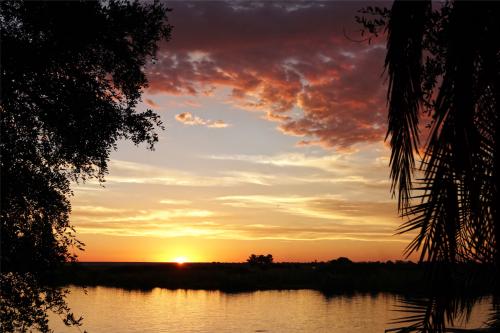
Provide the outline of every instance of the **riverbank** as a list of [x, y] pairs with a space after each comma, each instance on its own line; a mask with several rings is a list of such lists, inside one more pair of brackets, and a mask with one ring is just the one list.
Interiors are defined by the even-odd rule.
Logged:
[[[244, 263], [186, 263], [182, 264], [170, 263], [78, 263], [65, 266], [57, 272], [54, 283], [58, 285], [101, 286], [148, 290], [157, 287], [171, 289], [194, 289], [217, 290], [231, 292], [261, 290], [280, 290], [309, 289], [318, 290], [328, 294], [361, 292], [366, 293], [387, 292], [404, 294], [413, 293], [424, 293], [428, 288], [425, 281], [426, 270], [423, 266], [408, 262], [399, 263], [352, 263], [348, 264], [322, 263], [278, 263], [267, 265], [251, 265]], [[487, 274], [478, 274], [478, 279], [468, 285], [468, 292], [476, 294], [487, 294]], [[463, 267], [463, 271], [470, 271], [471, 267]]]

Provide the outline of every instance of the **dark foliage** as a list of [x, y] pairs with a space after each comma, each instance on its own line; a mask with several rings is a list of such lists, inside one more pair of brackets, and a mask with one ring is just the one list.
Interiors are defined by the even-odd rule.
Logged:
[[330, 261], [330, 264], [336, 266], [344, 266], [351, 265], [353, 262], [349, 259], [346, 257], [340, 257], [336, 259]]
[[[500, 218], [498, 213], [500, 184], [500, 20], [500, 4], [496, 2], [447, 1], [438, 5], [431, 5], [431, 1], [395, 1], [391, 10], [364, 10], [363, 14], [373, 14], [377, 19], [357, 18], [370, 33], [380, 33], [385, 27], [387, 34], [387, 53], [385, 65], [389, 80], [388, 101], [389, 105], [388, 132], [391, 148], [391, 174], [394, 194], [398, 194], [400, 211], [406, 219], [399, 232], [418, 231], [418, 236], [408, 245], [407, 254], [420, 250], [420, 260], [432, 263], [429, 283], [435, 286], [434, 296], [428, 299], [427, 315], [413, 318], [421, 322], [411, 329], [424, 332], [444, 331], [444, 317], [452, 317], [471, 304], [467, 298], [459, 299], [443, 295], [443, 291], [448, 289], [449, 281], [455, 278], [456, 263], [477, 262], [493, 267], [490, 272], [492, 288], [498, 289], [500, 266]], [[429, 134], [423, 137], [421, 119], [427, 119]], [[420, 166], [415, 166], [415, 156], [422, 156]], [[462, 290], [468, 286], [464, 284], [456, 287]], [[469, 279], [476, 278], [471, 272]], [[418, 307], [415, 302], [410, 307]]]
[[[117, 287], [129, 289], [152, 289], [158, 287], [173, 289], [200, 289], [234, 291], [298, 289], [315, 289], [331, 295], [358, 292], [368, 293], [391, 292], [408, 295], [430, 296], [430, 286], [424, 282], [425, 266], [409, 262], [389, 263], [372, 262], [362, 263], [350, 263], [346, 265], [337, 265], [330, 262], [316, 262], [314, 263], [275, 263], [263, 269], [259, 266], [237, 263], [186, 263], [182, 265], [166, 263], [77, 263], [61, 267], [58, 279], [53, 281], [60, 285], [101, 286]], [[470, 283], [467, 292], [472, 298], [489, 293], [487, 275], [483, 274], [482, 278]], [[484, 268], [476, 265], [459, 266], [460, 275], [457, 279], [466, 279], [464, 272], [476, 269], [483, 273]]]
[[0, 299], [0, 305], [1, 309], [0, 316], [1, 327], [3, 332], [23, 332], [35, 328], [42, 332], [50, 332], [49, 324], [47, 318], [47, 312], [50, 311], [60, 316], [63, 321], [66, 325], [80, 326], [83, 318], [75, 318], [71, 312], [65, 301], [65, 296], [68, 292], [66, 289], [50, 286], [44, 283], [44, 279], [35, 273], [23, 272], [24, 273], [8, 272], [2, 272], [2, 296]]
[[267, 266], [272, 264], [274, 259], [273, 260], [273, 256], [271, 254], [265, 255], [259, 255], [251, 254], [247, 260], [247, 263], [251, 264], [249, 265]]
[[103, 182], [110, 153], [120, 139], [129, 139], [136, 144], [145, 142], [151, 150], [158, 139], [156, 129], [161, 127], [160, 117], [151, 110], [140, 113], [134, 110], [147, 83], [143, 68], [156, 54], [158, 41], [169, 38], [171, 28], [166, 21], [167, 9], [160, 4], [122, 1], [90, 2], [40, 2], [4, 1], [0, 4], [1, 42], [1, 209], [2, 327], [3, 331], [26, 330], [31, 326], [47, 332], [46, 310], [68, 312], [64, 300], [64, 292], [56, 289], [47, 289], [42, 283], [52, 269], [62, 262], [75, 260], [75, 251], [83, 246], [76, 238], [69, 222], [71, 182], [95, 177]]

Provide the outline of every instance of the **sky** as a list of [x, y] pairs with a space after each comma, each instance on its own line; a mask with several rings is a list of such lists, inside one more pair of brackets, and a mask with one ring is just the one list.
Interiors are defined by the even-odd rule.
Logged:
[[144, 94], [139, 110], [151, 108], [160, 114], [165, 128], [154, 151], [122, 141], [111, 155], [109, 173], [104, 184], [89, 182], [74, 186], [72, 222], [87, 249], [79, 255], [80, 261], [173, 261], [180, 257], [195, 262], [242, 262], [251, 254], [273, 254], [276, 261], [323, 261], [345, 256], [357, 261], [395, 260], [404, 258], [402, 254], [412, 235], [394, 235], [400, 222], [395, 200], [391, 198], [388, 163], [389, 149], [384, 141], [387, 117], [383, 71], [386, 41], [382, 38], [363, 43], [353, 16], [368, 3], [354, 2], [281, 3], [277, 2], [170, 2], [169, 22], [174, 26], [171, 41], [161, 43], [156, 61], [146, 68], [150, 83]]

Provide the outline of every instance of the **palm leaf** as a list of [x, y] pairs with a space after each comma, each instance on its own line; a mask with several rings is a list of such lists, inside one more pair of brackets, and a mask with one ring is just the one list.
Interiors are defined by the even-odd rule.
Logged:
[[391, 156], [390, 160], [391, 168], [392, 190], [394, 195], [398, 187], [399, 209], [404, 210], [409, 201], [412, 184], [412, 178], [415, 167], [414, 153], [418, 153], [419, 143], [419, 110], [422, 97], [421, 84], [422, 58], [422, 44], [427, 13], [430, 8], [430, 1], [413, 2], [395, 1], [393, 5], [387, 29], [388, 33], [387, 53], [385, 63], [385, 67], [389, 76], [389, 86], [388, 93], [389, 109], [387, 138], [390, 136]]

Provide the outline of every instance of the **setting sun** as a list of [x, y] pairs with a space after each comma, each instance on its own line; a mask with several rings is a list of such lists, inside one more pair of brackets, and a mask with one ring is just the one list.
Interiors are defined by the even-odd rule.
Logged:
[[183, 263], [187, 262], [187, 258], [185, 257], [177, 257], [172, 261], [178, 264], [185, 264]]

